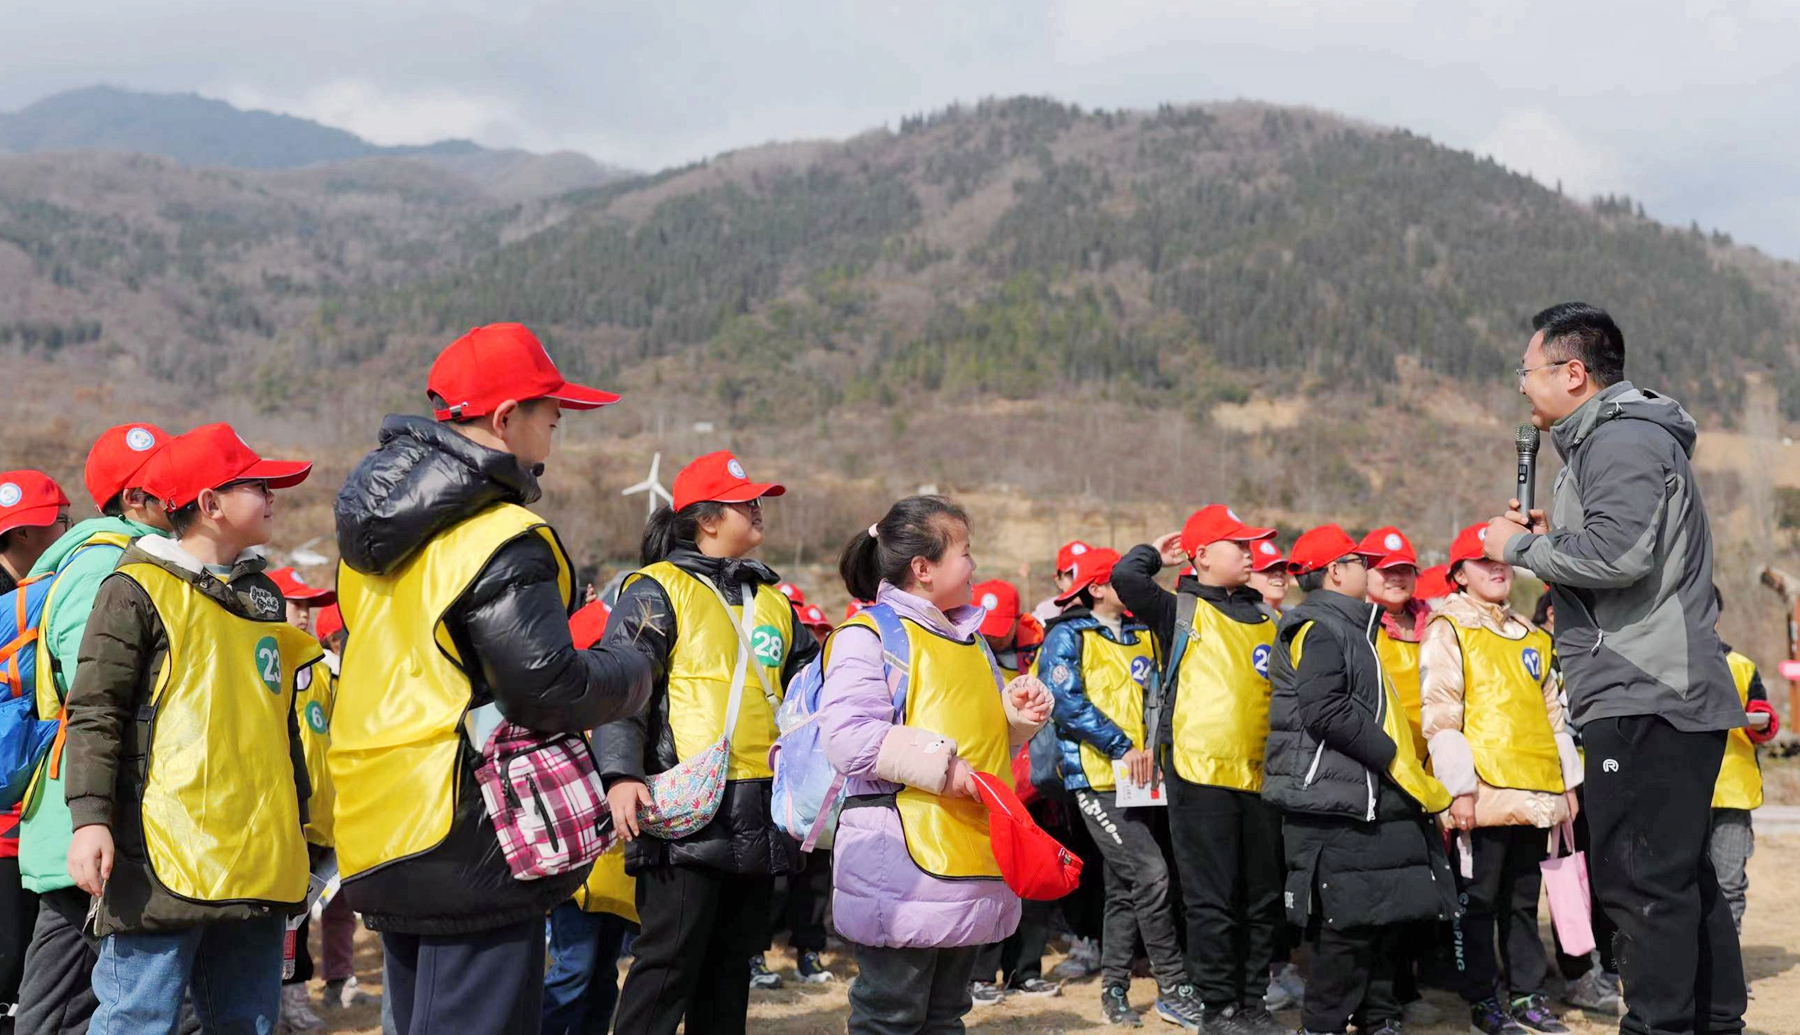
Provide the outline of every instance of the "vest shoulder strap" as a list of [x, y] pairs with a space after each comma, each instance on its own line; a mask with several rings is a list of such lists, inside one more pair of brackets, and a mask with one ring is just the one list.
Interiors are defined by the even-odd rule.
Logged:
[[1146, 743], [1154, 746], [1160, 743], [1158, 739], [1162, 717], [1164, 688], [1176, 685], [1176, 676], [1191, 638], [1199, 601], [1198, 594], [1178, 591], [1174, 634], [1164, 666], [1163, 677], [1156, 681], [1146, 705], [1150, 720]]

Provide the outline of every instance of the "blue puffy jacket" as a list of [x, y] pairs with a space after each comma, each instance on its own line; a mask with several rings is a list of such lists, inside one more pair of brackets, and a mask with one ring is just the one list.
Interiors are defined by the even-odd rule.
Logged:
[[1144, 625], [1128, 618], [1122, 626], [1122, 638], [1116, 637], [1086, 609], [1071, 609], [1048, 625], [1037, 659], [1037, 674], [1055, 698], [1052, 717], [1059, 747], [1058, 759], [1063, 785], [1069, 792], [1090, 787], [1080, 761], [1080, 743], [1087, 742], [1114, 760], [1122, 758], [1133, 746], [1127, 734], [1101, 711], [1087, 695], [1083, 684], [1082, 645], [1084, 634], [1092, 630], [1118, 643], [1133, 644], [1150, 632]]

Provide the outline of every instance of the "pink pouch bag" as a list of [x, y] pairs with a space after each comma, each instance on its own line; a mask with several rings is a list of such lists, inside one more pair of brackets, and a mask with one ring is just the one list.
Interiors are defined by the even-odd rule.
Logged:
[[[1592, 928], [1591, 899], [1585, 853], [1575, 850], [1572, 822], [1566, 822], [1550, 830], [1549, 857], [1541, 862], [1540, 866], [1555, 931], [1564, 953], [1571, 956], [1581, 956], [1592, 951], [1596, 944]], [[1568, 853], [1559, 855], [1559, 846]]]
[[595, 861], [617, 838], [587, 740], [571, 734], [542, 734], [503, 720], [493, 731], [483, 747], [483, 762], [474, 773], [502, 852], [514, 877], [522, 882], [566, 873]]

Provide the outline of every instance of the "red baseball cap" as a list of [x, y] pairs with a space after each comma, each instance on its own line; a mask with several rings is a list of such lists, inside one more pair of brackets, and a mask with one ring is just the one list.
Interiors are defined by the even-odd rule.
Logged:
[[1078, 885], [1083, 866], [1082, 861], [1038, 825], [1015, 793], [1000, 778], [978, 771], [973, 774], [978, 796], [988, 810], [990, 844], [1005, 885], [1022, 898], [1037, 901], [1056, 901], [1070, 894]]
[[708, 501], [727, 503], [740, 503], [768, 496], [772, 497], [784, 495], [787, 489], [780, 484], [750, 482], [742, 463], [728, 451], [718, 451], [698, 458], [681, 470], [674, 479], [672, 509], [679, 511], [694, 503]]
[[572, 639], [575, 647], [584, 651], [600, 640], [605, 631], [610, 615], [610, 610], [604, 602], [598, 599], [583, 606], [571, 615], [569, 622]]
[[444, 402], [432, 412], [439, 422], [487, 415], [509, 399], [522, 402], [542, 398], [555, 399], [568, 409], [587, 410], [618, 402], [620, 395], [566, 381], [538, 338], [522, 323], [499, 323], [474, 328], [441, 351], [428, 374], [428, 392]]
[[805, 606], [806, 600], [803, 592], [796, 584], [789, 582], [781, 582], [776, 587], [777, 591], [781, 593], [797, 606]]
[[1370, 556], [1369, 551], [1365, 550], [1337, 524], [1327, 524], [1304, 533], [1296, 542], [1292, 552], [1292, 562], [1298, 572], [1305, 573], [1321, 570], [1332, 563], [1350, 555]]
[[1015, 648], [1027, 648], [1041, 646], [1045, 637], [1045, 631], [1042, 622], [1033, 614], [1027, 613], [1020, 616], [1017, 636], [1015, 642]]
[[102, 433], [91, 448], [87, 458], [84, 473], [85, 486], [98, 509], [127, 489], [142, 487], [134, 482], [149, 460], [171, 440], [172, 436], [154, 425], [143, 423], [117, 425]]
[[1068, 589], [1056, 598], [1057, 604], [1066, 604], [1088, 587], [1109, 582], [1115, 566], [1121, 558], [1116, 551], [1106, 548], [1094, 548], [1076, 558], [1073, 570], [1073, 579]]
[[1449, 552], [1448, 568], [1462, 562], [1485, 557], [1484, 549], [1487, 532], [1487, 523], [1483, 522], [1469, 526], [1458, 533], [1451, 545]]
[[322, 642], [345, 628], [341, 610], [338, 604], [333, 603], [321, 608], [313, 617], [313, 634]]
[[195, 501], [202, 490], [218, 488], [232, 482], [254, 480], [265, 481], [272, 490], [290, 488], [304, 481], [313, 469], [310, 461], [267, 460], [256, 454], [227, 423], [202, 425], [169, 441], [146, 466], [142, 476], [143, 488], [163, 503], [165, 509], [172, 512]]
[[0, 472], [0, 534], [15, 528], [45, 527], [55, 523], [62, 509], [70, 505], [70, 501], [53, 479], [40, 471], [25, 469]]
[[327, 588], [310, 586], [292, 566], [266, 570], [266, 574], [278, 585], [284, 599], [321, 607], [334, 603], [336, 599], [335, 591]]
[[1013, 632], [1020, 615], [1021, 605], [1019, 592], [1015, 586], [1003, 580], [990, 580], [972, 586], [972, 602], [986, 610], [980, 631], [983, 635], [1001, 637]]
[[853, 599], [846, 605], [845, 614], [845, 620], [847, 621], [853, 617], [860, 611], [868, 607], [873, 605], [873, 601], [862, 601]]
[[803, 626], [810, 628], [819, 628], [830, 630], [833, 626], [827, 615], [816, 605], [806, 605], [799, 608], [797, 612]]
[[1273, 538], [1257, 541], [1251, 549], [1252, 559], [1252, 571], [1263, 572], [1277, 568], [1290, 569], [1295, 566], [1289, 561]]
[[1456, 589], [1449, 574], [1449, 565], [1434, 566], [1423, 570], [1419, 573], [1415, 591], [1415, 598], [1428, 600], [1450, 595]]
[[1372, 557], [1371, 566], [1382, 569], [1403, 566], [1418, 567], [1417, 557], [1412, 543], [1397, 527], [1385, 526], [1370, 531], [1359, 544], [1358, 550]]
[[1277, 531], [1272, 528], [1257, 528], [1244, 524], [1231, 509], [1223, 505], [1216, 504], [1202, 508], [1189, 517], [1182, 529], [1181, 544], [1184, 552], [1191, 556], [1204, 546], [1221, 541], [1248, 543], [1273, 537]]
[[1089, 552], [1093, 547], [1081, 540], [1072, 540], [1058, 549], [1056, 563], [1056, 573], [1060, 575], [1072, 569], [1077, 558]]

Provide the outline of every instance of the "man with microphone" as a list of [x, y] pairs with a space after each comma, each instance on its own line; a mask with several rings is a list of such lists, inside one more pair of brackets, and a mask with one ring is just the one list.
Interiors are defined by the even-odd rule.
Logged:
[[1634, 1035], [1741, 1032], [1747, 994], [1738, 940], [1709, 855], [1710, 801], [1730, 730], [1747, 724], [1718, 636], [1710, 525], [1690, 459], [1697, 437], [1696, 423], [1675, 400], [1624, 381], [1625, 339], [1613, 319], [1598, 307], [1571, 301], [1538, 313], [1518, 377], [1536, 426], [1547, 431], [1564, 464], [1549, 511], [1515, 509], [1487, 525], [1486, 556], [1529, 569], [1551, 584], [1556, 616], [1555, 645], [1564, 670], [1572, 718], [1583, 735], [1593, 877], [1598, 900], [1619, 929], [1616, 950], [1629, 1004], [1620, 1031]]

